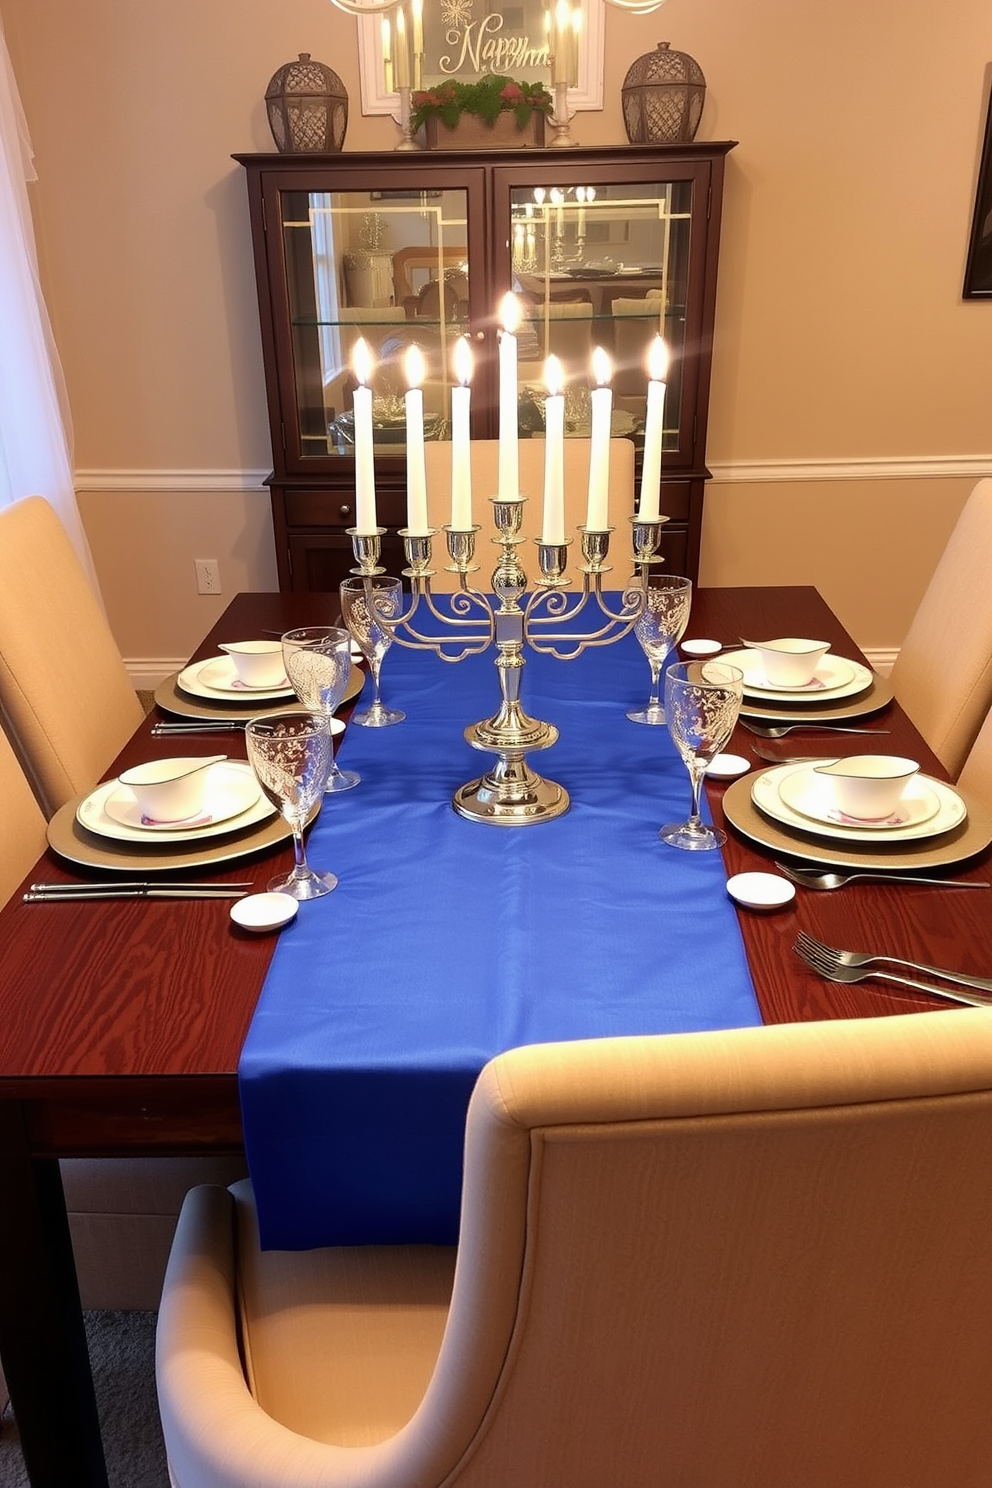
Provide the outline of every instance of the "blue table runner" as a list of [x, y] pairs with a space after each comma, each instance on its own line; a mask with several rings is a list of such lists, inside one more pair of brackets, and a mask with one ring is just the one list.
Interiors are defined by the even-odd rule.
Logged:
[[483, 1063], [502, 1049], [531, 1042], [754, 1025], [761, 1022], [719, 853], [682, 853], [659, 842], [659, 825], [688, 815], [688, 775], [664, 728], [632, 724], [624, 711], [646, 699], [650, 672], [637, 642], [633, 637], [566, 663], [528, 653], [522, 696], [525, 711], [560, 728], [558, 744], [529, 758], [533, 768], [566, 786], [573, 804], [564, 818], [526, 828], [493, 828], [458, 817], [450, 803], [454, 789], [488, 769], [494, 758], [465, 744], [464, 727], [495, 714], [500, 700], [493, 652], [454, 665], [395, 645], [383, 663], [383, 699], [406, 710], [407, 722], [382, 730], [348, 728], [340, 761], [363, 775], [360, 787], [326, 801], [307, 843], [310, 860], [340, 876], [335, 893], [305, 904], [279, 941], [243, 1050], [239, 1073], [248, 1162], [259, 1205], [263, 1247], [297, 1249], [326, 1244], [452, 1242], [457, 1238], [465, 1110]]

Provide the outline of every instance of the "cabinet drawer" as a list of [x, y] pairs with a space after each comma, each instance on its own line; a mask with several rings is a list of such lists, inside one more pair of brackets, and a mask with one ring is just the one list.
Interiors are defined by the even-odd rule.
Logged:
[[[344, 530], [355, 525], [355, 508], [354, 495], [349, 489], [323, 489], [286, 489], [284, 500], [287, 526], [319, 529], [338, 528]], [[394, 529], [405, 525], [405, 499], [400, 493], [387, 491], [377, 492], [376, 504], [378, 525]]]

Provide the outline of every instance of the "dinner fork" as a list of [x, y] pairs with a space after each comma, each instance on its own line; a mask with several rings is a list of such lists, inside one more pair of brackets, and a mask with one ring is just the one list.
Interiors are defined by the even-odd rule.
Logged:
[[954, 991], [910, 978], [870, 968], [844, 967], [831, 962], [825, 962], [797, 944], [792, 948], [810, 968], [825, 979], [842, 984], [858, 983], [867, 979], [881, 980], [957, 1003], [983, 1007], [992, 1007], [992, 997], [964, 990]]
[[841, 733], [882, 736], [888, 734], [888, 730], [837, 725], [829, 722], [815, 723], [796, 723], [785, 725], [767, 725], [757, 724], [741, 718], [740, 724], [750, 732], [764, 739], [778, 739], [796, 730], [825, 733]]
[[830, 891], [842, 888], [855, 881], [892, 882], [905, 886], [921, 885], [945, 888], [980, 889], [989, 889], [990, 885], [981, 881], [948, 879], [927, 877], [909, 873], [888, 873], [884, 871], [859, 871], [844, 873], [812, 868], [801, 869], [776, 860], [775, 867], [785, 876], [801, 887], [823, 891]]
[[981, 991], [992, 992], [992, 979], [956, 972], [903, 958], [881, 954], [860, 953], [838, 949], [827, 945], [806, 932], [799, 931], [796, 944], [797, 951], [801, 946], [825, 963], [831, 960], [838, 966], [859, 968], [881, 963], [904, 967], [911, 971], [939, 977], [954, 983]]

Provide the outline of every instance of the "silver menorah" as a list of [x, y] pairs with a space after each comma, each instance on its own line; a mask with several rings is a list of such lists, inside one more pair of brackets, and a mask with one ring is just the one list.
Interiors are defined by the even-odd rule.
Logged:
[[[631, 517], [633, 562], [637, 571], [611, 608], [603, 591], [612, 528], [597, 530], [579, 526], [583, 558], [581, 592], [568, 593], [572, 582], [565, 574], [570, 539], [560, 543], [537, 542], [541, 581], [530, 591], [518, 555], [525, 497], [511, 499], [491, 498], [500, 555], [492, 579], [492, 595], [471, 586], [471, 576], [480, 570], [474, 559], [478, 527], [443, 527], [450, 561], [444, 568], [457, 576], [458, 586], [440, 608], [432, 588], [432, 542], [439, 528], [420, 535], [401, 528], [407, 566], [402, 573], [410, 582], [410, 604], [401, 616], [391, 616], [376, 605], [371, 579], [386, 572], [379, 564], [384, 527], [367, 534], [349, 529], [357, 566], [351, 572], [369, 580], [367, 605], [398, 645], [432, 651], [443, 661], [455, 663], [495, 646], [501, 702], [494, 716], [466, 728], [464, 737], [472, 747], [497, 756], [489, 770], [459, 788], [452, 797], [455, 810], [468, 819], [503, 826], [523, 826], [556, 819], [569, 809], [569, 796], [563, 786], [534, 772], [526, 757], [554, 745], [560, 733], [553, 724], [529, 717], [520, 701], [526, 646], [561, 660], [573, 660], [589, 647], [613, 644], [632, 631], [645, 604], [650, 565], [664, 561], [657, 552], [665, 515], [649, 520]], [[580, 633], [573, 627], [586, 607], [595, 607], [603, 623]]]

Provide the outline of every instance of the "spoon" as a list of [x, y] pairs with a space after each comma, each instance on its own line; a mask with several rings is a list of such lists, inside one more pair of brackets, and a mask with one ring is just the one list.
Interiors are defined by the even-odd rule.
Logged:
[[759, 737], [770, 739], [781, 738], [794, 731], [846, 733], [868, 735], [887, 735], [889, 730], [843, 726], [828, 723], [814, 724], [762, 725], [749, 722], [741, 718], [740, 723], [745, 729]]
[[785, 876], [800, 886], [815, 890], [832, 890], [841, 888], [856, 880], [896, 882], [905, 885], [919, 884], [953, 888], [987, 889], [992, 886], [986, 883], [923, 877], [906, 874], [890, 874], [882, 872], [863, 872], [841, 873], [791, 867], [776, 860], [775, 867]]

